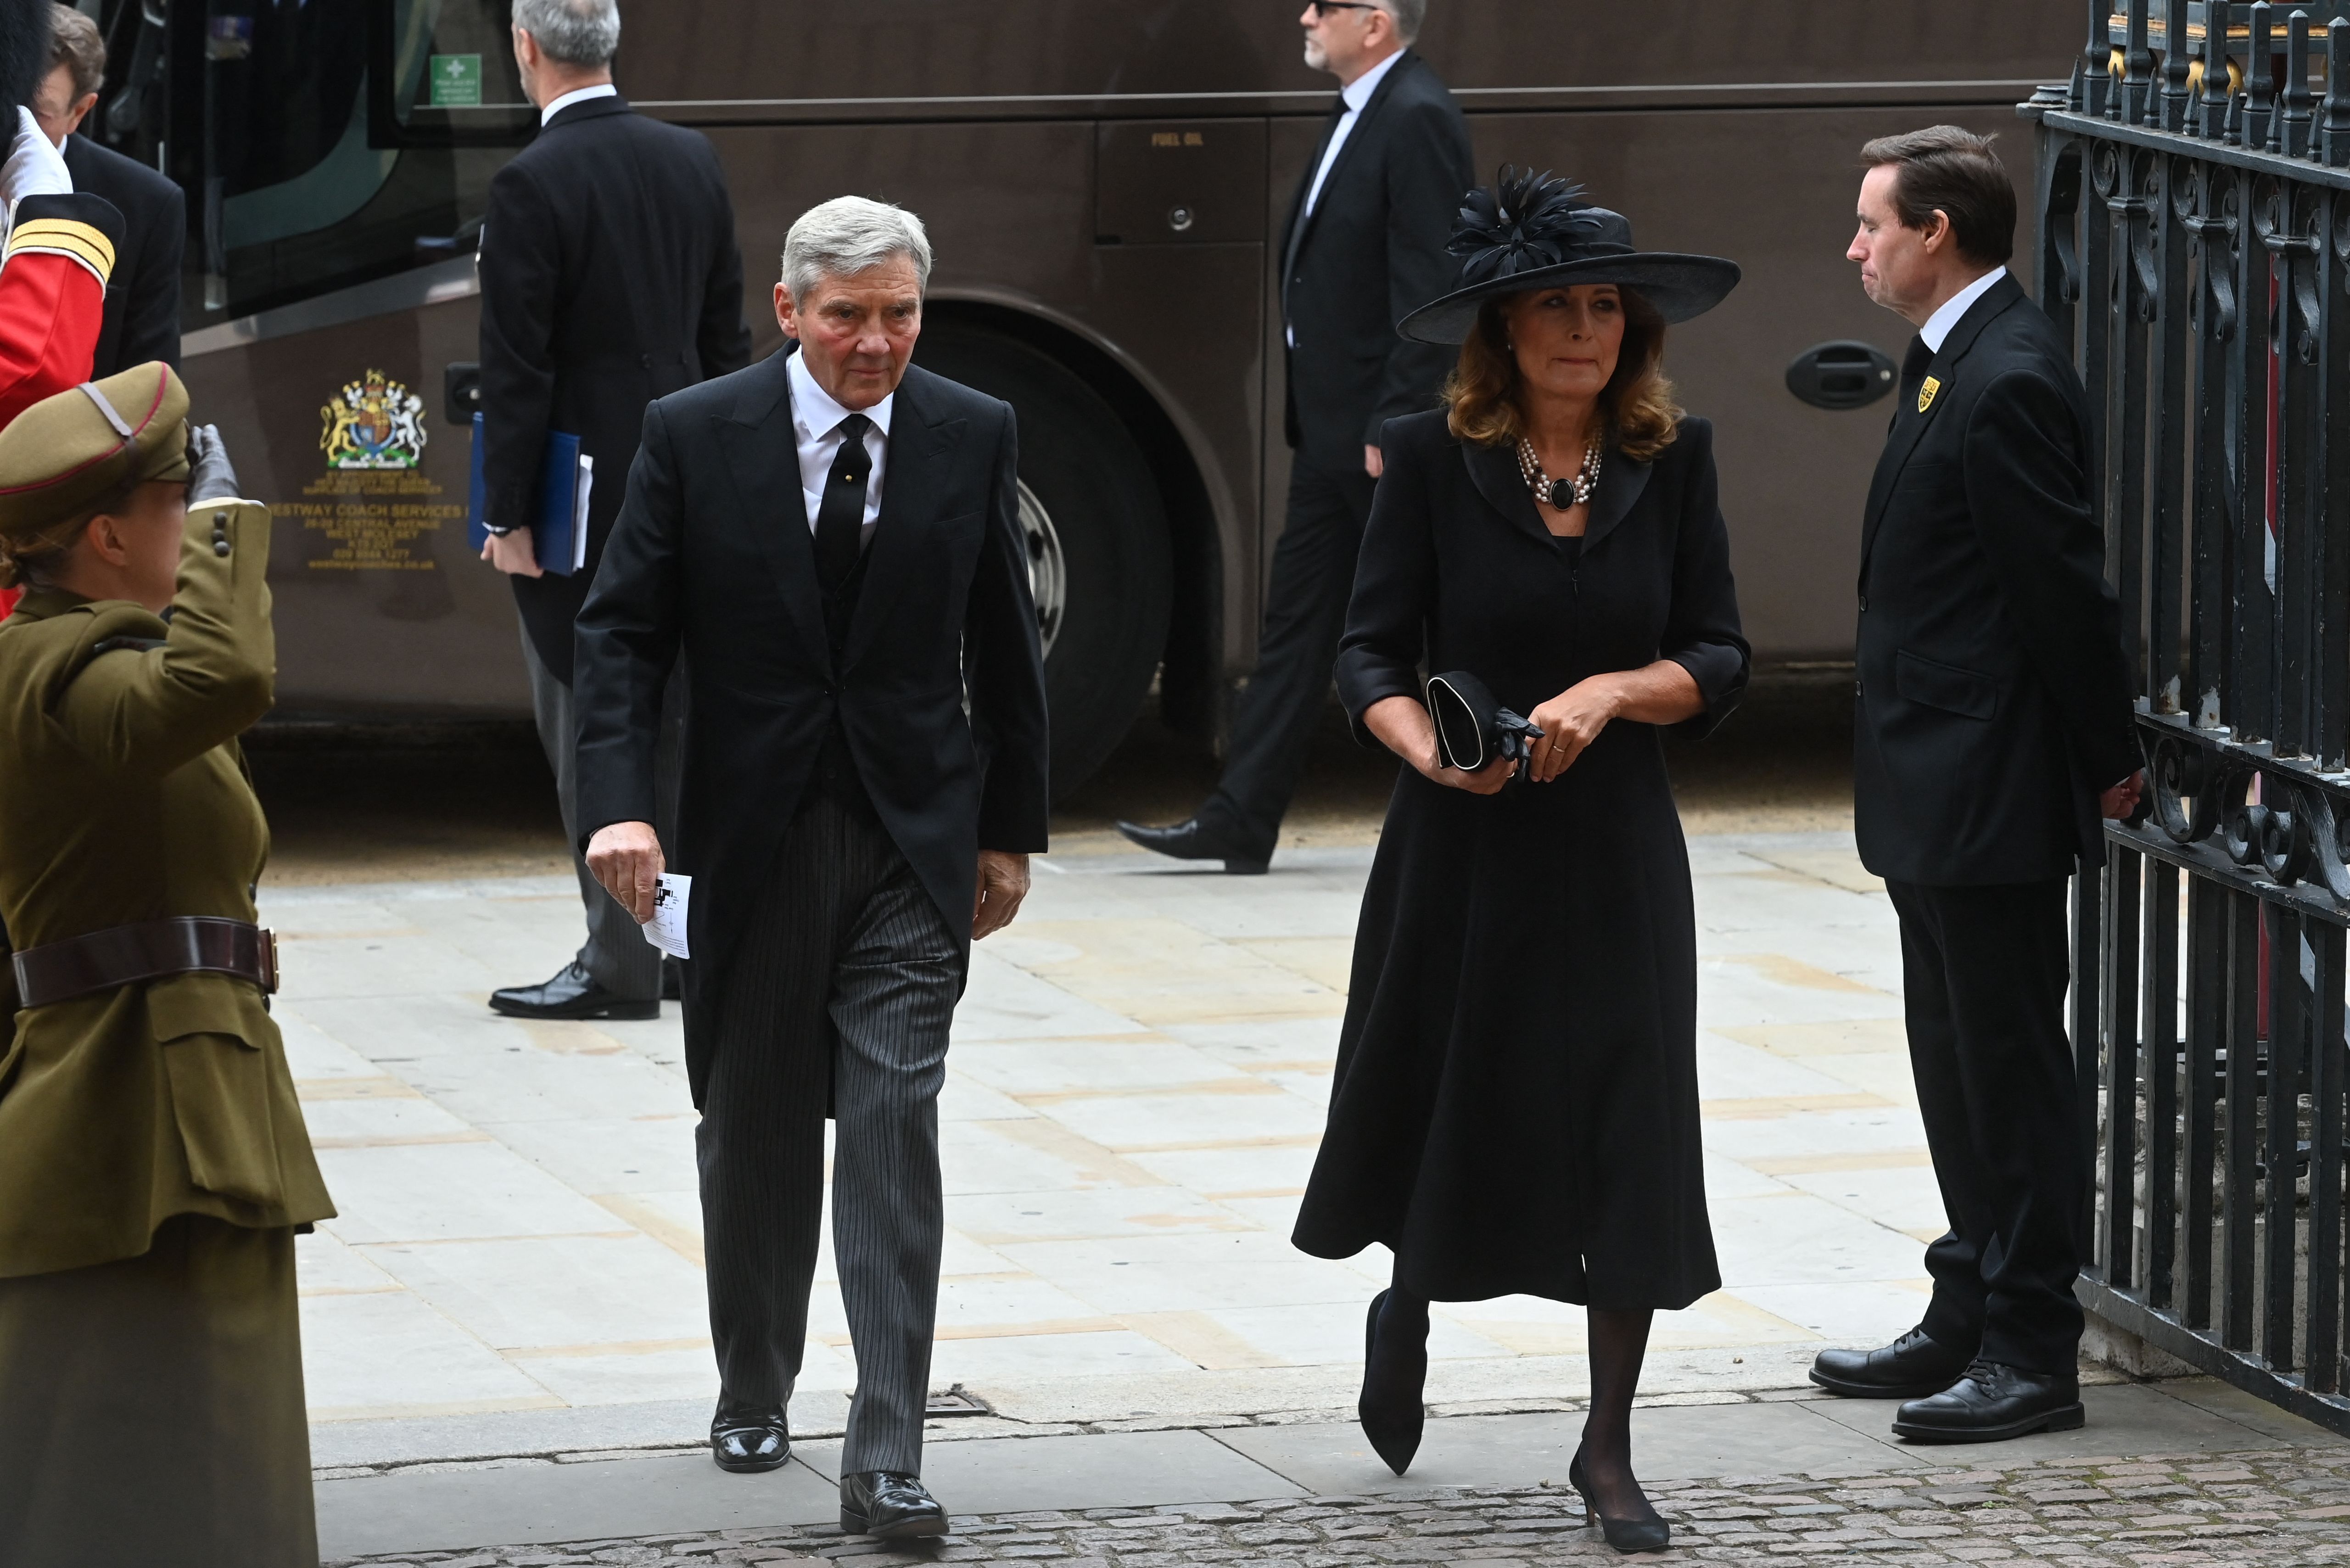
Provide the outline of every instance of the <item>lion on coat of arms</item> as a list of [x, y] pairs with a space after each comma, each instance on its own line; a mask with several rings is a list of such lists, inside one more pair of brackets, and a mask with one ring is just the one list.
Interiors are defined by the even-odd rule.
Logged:
[[343, 470], [409, 469], [419, 465], [426, 444], [422, 399], [379, 370], [369, 370], [363, 379], [348, 384], [321, 410], [324, 428], [320, 445], [331, 467]]

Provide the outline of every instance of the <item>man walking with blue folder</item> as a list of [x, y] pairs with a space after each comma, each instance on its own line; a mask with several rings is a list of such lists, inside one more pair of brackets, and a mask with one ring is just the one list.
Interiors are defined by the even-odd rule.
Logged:
[[[512, 37], [524, 90], [542, 112], [542, 132], [493, 180], [480, 254], [484, 559], [510, 576], [520, 611], [537, 731], [554, 770], [586, 908], [588, 939], [573, 960], [546, 981], [495, 992], [490, 1005], [507, 1016], [549, 1019], [647, 1018], [659, 1014], [662, 957], [577, 858], [573, 628], [622, 498], [648, 402], [749, 363], [741, 265], [730, 200], [714, 151], [701, 134], [636, 116], [616, 91], [610, 69], [621, 26], [616, 0], [515, 0]], [[536, 526], [550, 501], [544, 479], [550, 442], [565, 437], [591, 462], [584, 560], [578, 567]], [[681, 687], [673, 687], [661, 763], [663, 803], [674, 802]]]

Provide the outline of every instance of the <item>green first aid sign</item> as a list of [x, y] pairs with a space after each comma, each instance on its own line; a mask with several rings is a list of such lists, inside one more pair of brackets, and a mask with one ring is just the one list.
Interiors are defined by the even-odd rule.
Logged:
[[483, 99], [483, 57], [477, 54], [461, 55], [432, 55], [429, 59], [430, 102], [432, 107], [455, 108], [481, 107]]

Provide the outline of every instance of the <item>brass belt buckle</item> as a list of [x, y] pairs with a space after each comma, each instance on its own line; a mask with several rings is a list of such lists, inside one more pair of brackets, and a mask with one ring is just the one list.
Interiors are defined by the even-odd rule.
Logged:
[[265, 995], [276, 993], [279, 988], [280, 975], [277, 940], [273, 929], [260, 929], [259, 958], [263, 973], [263, 989]]

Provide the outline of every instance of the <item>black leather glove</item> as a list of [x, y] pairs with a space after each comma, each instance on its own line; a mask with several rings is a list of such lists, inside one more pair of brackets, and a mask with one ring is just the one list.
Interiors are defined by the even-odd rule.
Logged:
[[192, 427], [189, 441], [190, 472], [186, 499], [191, 505], [215, 500], [241, 497], [239, 482], [217, 428], [211, 425]]

